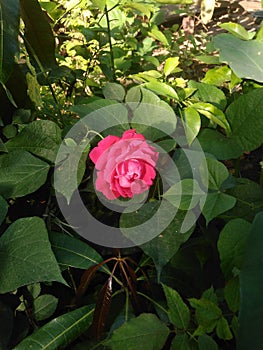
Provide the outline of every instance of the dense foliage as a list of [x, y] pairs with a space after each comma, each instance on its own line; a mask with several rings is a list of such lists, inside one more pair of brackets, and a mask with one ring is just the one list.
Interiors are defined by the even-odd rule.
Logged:
[[[262, 331], [263, 305], [261, 289], [263, 282], [262, 252], [263, 248], [263, 166], [262, 162], [263, 124], [263, 27], [250, 32], [237, 23], [222, 23], [224, 33], [208, 38], [203, 30], [193, 34], [185, 32], [180, 24], [166, 23], [167, 4], [176, 4], [172, 9], [179, 19], [197, 16], [191, 1], [153, 0], [142, 1], [114, 0], [0, 0], [1, 27], [0, 48], [0, 320], [0, 349], [96, 349], [193, 350], [262, 349]], [[130, 128], [134, 128], [156, 146], [160, 153], [159, 173], [143, 205], [133, 211], [115, 212], [96, 196], [93, 181], [94, 164], [89, 157], [90, 150], [106, 135], [120, 136]], [[85, 207], [98, 221], [119, 229], [135, 244], [119, 249], [84, 236], [78, 232], [78, 222], [71, 224], [61, 210], [61, 206], [72, 208], [78, 192]], [[144, 231], [138, 226], [153, 217], [153, 238], [144, 241]], [[200, 18], [206, 23], [211, 17], [211, 3], [204, 0]]]

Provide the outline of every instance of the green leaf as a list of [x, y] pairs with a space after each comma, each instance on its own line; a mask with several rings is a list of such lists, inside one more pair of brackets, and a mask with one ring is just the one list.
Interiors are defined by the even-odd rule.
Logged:
[[219, 215], [234, 207], [236, 203], [236, 198], [234, 197], [221, 192], [218, 192], [214, 193], [208, 193], [205, 199], [205, 203], [203, 207], [202, 208], [202, 213], [204, 216], [206, 220], [206, 224], [207, 224], [213, 219]]
[[0, 226], [4, 220], [6, 215], [8, 211], [8, 205], [7, 203], [1, 195], [0, 198]]
[[163, 323], [153, 314], [141, 314], [139, 317], [132, 319], [124, 324], [119, 328], [114, 331], [112, 337], [104, 342], [104, 345], [111, 347], [112, 350], [121, 350], [125, 349], [130, 350], [134, 349], [141, 350], [161, 350], [163, 347], [169, 334], [169, 330], [164, 323]]
[[6, 147], [1, 138], [0, 139], [0, 153], [7, 153], [8, 152]]
[[210, 84], [218, 86], [222, 86], [226, 81], [230, 81], [231, 79], [231, 69], [227, 66], [219, 66], [221, 67], [216, 67], [208, 70], [205, 75], [205, 76], [202, 80], [203, 83]]
[[168, 306], [168, 314], [170, 322], [178, 328], [181, 329], [187, 330], [190, 320], [190, 312], [188, 307], [183, 301], [181, 297], [177, 291], [163, 284], [163, 287], [165, 294]]
[[263, 342], [262, 326], [263, 310], [262, 290], [263, 280], [263, 268], [262, 261], [263, 241], [262, 237], [263, 217], [263, 211], [262, 213], [257, 214], [254, 220], [246, 243], [246, 247], [244, 261], [240, 274], [241, 301], [239, 319], [240, 324], [237, 342], [238, 343], [237, 350], [244, 350], [249, 348], [256, 349], [261, 349]]
[[[183, 243], [189, 238], [192, 233], [194, 228], [193, 226], [195, 222], [195, 217], [190, 217], [190, 223], [192, 227], [187, 228], [187, 232], [184, 231], [185, 218], [188, 224], [186, 215], [191, 215], [186, 212], [178, 211], [174, 213], [174, 217], [172, 221], [164, 230], [163, 227], [167, 222], [165, 212], [169, 217], [174, 211], [173, 206], [167, 202], [163, 215], [162, 213], [158, 214], [155, 220], [151, 220], [148, 229], [151, 232], [156, 233], [157, 236], [148, 242], [143, 244], [140, 246], [143, 251], [153, 259], [157, 269], [159, 278], [163, 267], [167, 264], [171, 257], [175, 255], [182, 243]], [[125, 236], [125, 227], [129, 227], [139, 225], [143, 222], [150, 219], [159, 207], [159, 201], [147, 203], [141, 208], [135, 212], [127, 214], [123, 213], [120, 219], [120, 227]], [[143, 234], [140, 228], [132, 234], [134, 237], [137, 233], [140, 237]], [[158, 235], [158, 231], [163, 233]], [[148, 232], [144, 233], [148, 235]]]
[[191, 349], [188, 335], [186, 334], [177, 334], [174, 338], [172, 342], [170, 350], [189, 350]]
[[52, 316], [56, 309], [58, 304], [58, 298], [54, 297], [53, 295], [47, 294], [43, 294], [36, 298], [33, 303], [34, 312], [34, 316], [37, 321], [41, 321]]
[[143, 86], [152, 91], [158, 95], [165, 96], [177, 100], [179, 99], [177, 94], [175, 90], [169, 85], [165, 83], [157, 81], [151, 81], [149, 82], [144, 84]]
[[218, 322], [216, 328], [216, 333], [217, 335], [220, 339], [229, 340], [233, 338], [233, 336], [230, 330], [227, 320], [223, 317], [221, 317]]
[[255, 80], [259, 82], [263, 82], [263, 69], [262, 64], [263, 46], [263, 42], [252, 40], [246, 41], [242, 40], [231, 34], [219, 34], [213, 38], [213, 42], [216, 49], [219, 49], [220, 53], [220, 61], [228, 63], [231, 68], [238, 77], [242, 78], [251, 79]]
[[242, 219], [238, 218], [230, 221], [226, 224], [220, 234], [218, 241], [218, 249], [220, 257], [221, 263], [221, 268], [227, 280], [233, 278], [233, 269], [235, 268], [239, 269], [242, 267], [247, 239], [251, 225], [250, 223]]
[[28, 292], [32, 295], [33, 299], [37, 298], [40, 295], [41, 291], [41, 287], [40, 283], [34, 283], [27, 286], [27, 288]]
[[102, 90], [105, 97], [107, 99], [121, 101], [123, 101], [125, 96], [125, 90], [122, 85], [115, 83], [113, 83], [107, 82], [105, 86], [104, 86]]
[[201, 119], [199, 113], [194, 108], [190, 107], [186, 107], [183, 111], [183, 123], [187, 140], [190, 146], [198, 134], [200, 130], [201, 126]]
[[40, 328], [31, 335], [26, 338], [13, 349], [16, 350], [29, 350], [27, 349], [36, 350], [57, 350], [58, 348], [62, 348], [69, 344], [77, 338], [88, 329], [92, 322], [94, 307], [92, 306], [85, 306], [60, 316], [54, 319]]
[[[78, 187], [83, 177], [86, 167], [87, 157], [89, 152], [90, 146], [88, 139], [84, 139], [77, 145], [74, 140], [69, 138], [64, 140], [65, 141], [60, 148], [59, 153], [57, 160], [58, 165], [55, 172], [54, 177], [54, 186], [56, 191], [60, 193], [66, 198], [68, 203], [69, 203], [73, 194]], [[67, 157], [60, 163], [60, 156], [62, 159], [65, 155]]]
[[243, 151], [250, 151], [255, 149], [262, 144], [263, 136], [263, 89], [256, 89], [246, 94], [241, 96], [233, 102], [229, 106], [226, 111], [226, 115], [230, 125], [231, 131], [230, 138], [241, 147]]
[[23, 20], [25, 26], [25, 30], [24, 34], [26, 46], [31, 58], [32, 58], [32, 62], [38, 70], [42, 71], [43, 69], [46, 71], [56, 67], [57, 65], [55, 57], [55, 40], [49, 23], [47, 17], [42, 10], [37, 0], [20, 0], [21, 12], [21, 16]]
[[230, 127], [224, 113], [219, 109], [210, 103], [203, 102], [199, 102], [191, 105], [191, 107], [196, 109], [199, 113], [203, 115], [214, 123], [220, 126], [225, 129], [228, 134], [230, 133]]
[[204, 334], [198, 337], [198, 349], [201, 350], [218, 350], [218, 346], [216, 342], [214, 341], [212, 337], [206, 334]]
[[78, 239], [59, 232], [51, 232], [49, 236], [50, 242], [57, 261], [62, 268], [73, 267], [83, 269], [87, 269], [101, 262], [102, 258], [91, 246]]
[[227, 189], [227, 193], [236, 198], [237, 200], [235, 207], [227, 212], [226, 214], [229, 218], [238, 217], [245, 219], [249, 221], [253, 221], [255, 215], [259, 212], [263, 210], [263, 189], [255, 182], [245, 178], [241, 179], [237, 179], [237, 183], [235, 187], [228, 190]]
[[201, 189], [197, 181], [192, 179], [183, 179], [169, 188], [169, 190], [164, 193], [163, 196], [166, 199], [173, 205], [177, 208], [184, 210], [188, 210], [194, 208], [199, 202], [204, 195], [204, 193]]
[[235, 313], [239, 310], [240, 302], [240, 286], [239, 279], [238, 277], [234, 277], [227, 282], [224, 289], [224, 293], [225, 299], [230, 310], [234, 312]]
[[4, 136], [8, 139], [15, 137], [17, 133], [17, 129], [15, 125], [11, 124], [9, 124], [5, 126], [2, 131]]
[[37, 120], [25, 126], [17, 136], [7, 142], [6, 146], [9, 151], [18, 150], [24, 150], [29, 152], [50, 162], [54, 162], [61, 142], [61, 131], [59, 127], [54, 122], [46, 120]]
[[237, 23], [231, 22], [227, 22], [225, 23], [221, 23], [219, 26], [224, 29], [228, 31], [232, 34], [240, 39], [246, 40], [250, 40], [251, 39], [255, 36], [255, 32], [249, 32], [241, 25]]
[[15, 57], [19, 50], [18, 36], [19, 32], [20, 14], [19, 0], [10, 0], [8, 1], [4, 0], [0, 0], [0, 57], [0, 81], [2, 84], [6, 84], [14, 68], [15, 62]]
[[160, 41], [163, 45], [168, 46], [169, 46], [169, 43], [165, 35], [160, 31], [156, 25], [154, 25], [151, 29], [150, 33], [149, 31], [148, 34], [148, 35], [152, 37], [156, 40]]
[[60, 272], [60, 270], [53, 253], [48, 238], [48, 234], [43, 220], [37, 217], [32, 217], [28, 218], [23, 218], [16, 221], [12, 224], [9, 227], [0, 238], [0, 259], [1, 263], [0, 278], [0, 293], [6, 293], [14, 290], [22, 286], [33, 283], [43, 281], [49, 282], [53, 281], [57, 281], [65, 284]]
[[149, 140], [153, 141], [165, 135], [165, 133], [169, 135], [174, 132], [177, 123], [177, 119], [173, 109], [171, 108], [169, 104], [162, 100], [154, 93], [144, 88], [141, 88], [142, 98], [141, 102], [135, 110], [132, 120], [132, 127], [136, 128], [137, 132], [142, 133]]
[[209, 300], [203, 299], [190, 298], [189, 301], [192, 307], [196, 309], [196, 311], [195, 316], [198, 323], [198, 325], [202, 327], [204, 331], [209, 333], [213, 331], [213, 330], [216, 326], [218, 321], [222, 316], [222, 312], [220, 308], [215, 304]]
[[46, 180], [49, 169], [49, 165], [45, 162], [35, 157], [29, 153], [25, 151], [21, 150], [17, 150], [0, 156], [0, 193], [6, 198], [17, 197], [21, 197], [27, 194], [34, 192], [44, 184]]
[[165, 77], [169, 76], [177, 67], [179, 63], [179, 57], [168, 57], [165, 62], [163, 70]]
[[227, 169], [224, 164], [212, 158], [206, 158], [206, 167], [201, 165], [200, 167], [200, 171], [203, 182], [206, 184], [206, 174], [204, 171], [207, 167], [208, 173], [208, 188], [212, 190], [219, 190], [223, 182], [228, 178], [229, 174]]
[[210, 103], [214, 105], [218, 108], [222, 110], [226, 107], [227, 102], [226, 97], [222, 90], [210, 84], [208, 84], [202, 83], [191, 80], [188, 83], [188, 87], [196, 89], [196, 91], [193, 96], [204, 102], [206, 102]]
[[204, 152], [212, 154], [219, 160], [231, 159], [231, 158], [235, 159], [242, 155], [243, 151], [240, 145], [236, 141], [232, 139], [227, 137], [218, 131], [214, 129], [210, 129], [206, 128], [206, 129], [201, 130], [198, 136], [198, 140]]

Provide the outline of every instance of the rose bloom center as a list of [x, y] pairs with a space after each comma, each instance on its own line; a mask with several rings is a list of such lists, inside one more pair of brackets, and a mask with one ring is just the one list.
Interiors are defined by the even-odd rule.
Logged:
[[144, 174], [143, 167], [141, 166], [141, 162], [135, 159], [129, 159], [117, 165], [116, 170], [116, 174], [114, 178], [118, 179], [120, 186], [124, 187], [125, 188], [129, 188], [134, 180], [142, 178]]

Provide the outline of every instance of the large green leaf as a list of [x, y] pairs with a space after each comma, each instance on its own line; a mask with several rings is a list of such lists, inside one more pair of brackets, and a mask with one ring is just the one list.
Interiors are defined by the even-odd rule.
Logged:
[[10, 76], [14, 67], [15, 61], [15, 56], [19, 51], [18, 37], [19, 29], [20, 17], [20, 13], [19, 0], [0, 0], [0, 83], [5, 84]]
[[190, 340], [187, 334], [185, 333], [181, 334], [177, 334], [173, 340], [171, 346], [170, 350], [189, 350], [191, 349], [190, 344]]
[[26, 151], [21, 150], [17, 150], [0, 156], [0, 193], [6, 198], [16, 197], [20, 197], [33, 192], [39, 188], [45, 183], [49, 169], [49, 165], [45, 162], [37, 158]]
[[222, 160], [234, 158], [237, 158], [243, 154], [242, 148], [236, 141], [226, 136], [218, 131], [214, 129], [210, 129], [206, 128], [206, 129], [201, 130], [198, 136], [198, 140], [204, 152], [210, 153], [214, 155], [217, 159]]
[[16, 150], [25, 150], [48, 161], [53, 162], [55, 161], [59, 146], [61, 142], [61, 131], [59, 127], [54, 122], [46, 120], [38, 120], [31, 123], [24, 127], [18, 135], [7, 142], [6, 146], [9, 151]]
[[163, 287], [165, 294], [168, 306], [168, 315], [171, 323], [175, 325], [177, 328], [187, 330], [190, 320], [190, 312], [188, 306], [186, 305], [177, 291], [165, 285], [163, 285]]
[[49, 322], [29, 336], [16, 346], [13, 350], [56, 350], [64, 347], [69, 344], [77, 338], [88, 329], [92, 322], [93, 313], [94, 309], [93, 306], [86, 306], [67, 313], [56, 318]]
[[164, 323], [161, 322], [155, 315], [151, 314], [141, 314], [139, 317], [135, 318], [124, 324], [119, 328], [114, 331], [112, 337], [103, 344], [109, 346], [113, 350], [124, 350], [122, 349], [131, 350], [135, 349], [138, 350], [161, 350], [164, 345], [169, 333], [169, 330]]
[[221, 268], [226, 278], [229, 279], [233, 277], [234, 272], [234, 268], [239, 269], [242, 267], [247, 239], [251, 225], [250, 223], [242, 219], [233, 219], [226, 224], [220, 234], [218, 242], [218, 247], [221, 263]]
[[244, 350], [249, 348], [256, 349], [261, 349], [263, 342], [262, 324], [263, 314], [262, 286], [263, 284], [263, 266], [262, 262], [263, 240], [262, 230], [263, 224], [263, 212], [260, 212], [254, 219], [251, 230], [248, 237], [243, 266], [240, 275], [241, 301], [239, 320], [240, 324], [238, 336], [238, 350]]
[[98, 264], [102, 261], [102, 257], [90, 246], [79, 239], [72, 237], [62, 233], [56, 232], [51, 232], [49, 236], [53, 252], [54, 252], [57, 261], [62, 268], [68, 267], [69, 266], [82, 269], [87, 269], [94, 265]]
[[212, 337], [207, 335], [208, 334], [204, 334], [198, 337], [198, 349], [201, 350], [218, 350], [218, 346], [216, 342], [214, 341]]
[[24, 32], [25, 42], [28, 51], [36, 68], [42, 71], [42, 67], [46, 71], [56, 67], [55, 50], [55, 42], [53, 34], [47, 17], [42, 10], [38, 1], [36, 0], [20, 0], [21, 12], [21, 16], [23, 20], [25, 27]]
[[[176, 253], [183, 242], [184, 243], [189, 238], [193, 231], [194, 227], [188, 228], [188, 232], [182, 232], [182, 226], [187, 215], [192, 215], [182, 211], [176, 211], [174, 217], [170, 224], [164, 230], [160, 229], [166, 221], [165, 212], [156, 215], [156, 219], [152, 221], [149, 224], [148, 230], [161, 233], [148, 242], [143, 244], [140, 246], [146, 254], [152, 258], [156, 266], [158, 273], [159, 278], [162, 270], [162, 269]], [[125, 227], [129, 227], [138, 225], [150, 219], [159, 206], [159, 201], [147, 203], [141, 208], [135, 212], [121, 215], [120, 224], [121, 230], [125, 233]], [[169, 214], [174, 212], [173, 205], [169, 204], [166, 209]], [[195, 221], [194, 217], [190, 217], [191, 224], [193, 227]], [[142, 235], [140, 227], [138, 230], [138, 235]]]
[[227, 118], [231, 127], [231, 131], [230, 138], [241, 147], [243, 151], [250, 151], [255, 149], [261, 145], [263, 141], [263, 89], [256, 89], [246, 94], [242, 95], [237, 99], [227, 108], [226, 113]]
[[[87, 157], [89, 152], [90, 146], [87, 140], [83, 140], [78, 144], [72, 139], [69, 138], [64, 140], [65, 141], [59, 151], [59, 154], [57, 158], [58, 166], [57, 166], [54, 178], [55, 180], [55, 189], [59, 192], [64, 195], [68, 203], [69, 203], [73, 194], [78, 187], [83, 177], [86, 167]], [[61, 163], [59, 163], [60, 159], [66, 157]]]
[[0, 259], [1, 263], [0, 276], [0, 293], [4, 293], [12, 291], [22, 286], [42, 281], [57, 281], [63, 283], [65, 283], [61, 275], [59, 267], [52, 251], [44, 221], [37, 217], [31, 217], [29, 218], [23, 218], [16, 221], [7, 229], [0, 239]]
[[8, 205], [7, 203], [1, 195], [0, 198], [0, 226], [4, 220], [8, 210]]
[[255, 80], [259, 82], [263, 82], [263, 69], [262, 64], [263, 46], [263, 42], [255, 40], [243, 40], [231, 34], [227, 34], [223, 33], [225, 34], [220, 34], [214, 37], [213, 41], [215, 48], [220, 50], [220, 61], [228, 63], [238, 77], [243, 78], [251, 79]]
[[190, 145], [199, 133], [201, 126], [201, 118], [198, 112], [194, 108], [190, 107], [186, 107], [183, 111], [183, 123], [187, 140], [189, 144]]
[[206, 167], [205, 167], [201, 165], [200, 170], [202, 179], [205, 185], [206, 183], [206, 169], [208, 169], [208, 188], [211, 190], [219, 190], [222, 184], [227, 178], [229, 175], [228, 171], [224, 164], [212, 158], [206, 158]]
[[119, 101], [123, 101], [123, 100], [125, 96], [125, 90], [122, 85], [115, 83], [108, 82], [103, 88], [103, 93], [106, 99], [114, 100]]

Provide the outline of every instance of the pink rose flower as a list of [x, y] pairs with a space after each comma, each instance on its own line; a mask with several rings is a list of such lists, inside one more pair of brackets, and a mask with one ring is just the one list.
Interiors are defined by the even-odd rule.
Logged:
[[108, 199], [112, 200], [120, 197], [127, 197], [132, 198], [135, 194], [139, 194], [149, 189], [156, 175], [155, 167], [159, 155], [155, 148], [149, 145], [142, 134], [137, 134], [135, 128], [124, 132], [121, 138], [119, 137], [110, 135], [98, 143], [98, 144], [90, 153], [90, 159], [94, 162], [97, 172], [96, 189], [104, 194]]

